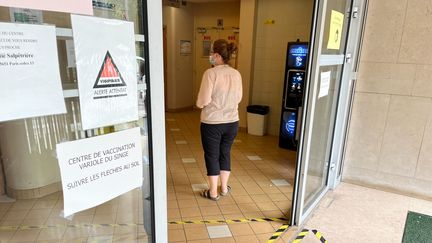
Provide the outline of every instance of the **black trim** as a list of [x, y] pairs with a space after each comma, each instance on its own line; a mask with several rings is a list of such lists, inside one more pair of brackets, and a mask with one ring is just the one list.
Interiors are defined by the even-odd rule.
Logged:
[[144, 36], [144, 55], [145, 63], [144, 61], [145, 69], [145, 73], [144, 71], [146, 86], [147, 86], [146, 93], [146, 106], [147, 116], [148, 136], [149, 156], [150, 190], [151, 212], [152, 212], [151, 219], [151, 230], [151, 242], [156, 243], [155, 217], [155, 202], [154, 198], [155, 192], [154, 185], [153, 148], [152, 120], [151, 105], [150, 78], [149, 55], [148, 24], [148, 14], [147, 1], [141, 0], [141, 4], [142, 6], [141, 10], [142, 14], [142, 24], [141, 28]]

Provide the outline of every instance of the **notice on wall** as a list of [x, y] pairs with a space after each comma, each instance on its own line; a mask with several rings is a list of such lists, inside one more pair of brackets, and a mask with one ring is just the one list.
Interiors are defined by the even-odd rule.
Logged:
[[101, 204], [123, 194], [142, 185], [143, 178], [142, 152], [140, 136], [140, 127], [130, 129], [110, 134], [68, 142], [57, 144], [57, 153], [60, 169], [62, 182], [64, 201], [64, 213], [65, 217], [75, 213]]
[[344, 18], [344, 14], [334, 10], [332, 10], [331, 13], [330, 26], [328, 43], [327, 44], [327, 49], [332, 49], [339, 50], [340, 48], [341, 41], [342, 37]]
[[75, 50], [73, 40], [66, 40], [65, 42], [66, 46], [67, 62], [68, 69], [69, 68], [74, 68], [76, 67], [76, 63], [75, 61], [76, 59], [75, 54]]
[[71, 13], [77, 13], [82, 14], [93, 15], [92, 0], [64, 0], [60, 1], [56, 0], [39, 0], [35, 1], [27, 0], [0, 0], [0, 6], [34, 9], [43, 10], [64, 12]]
[[36, 24], [42, 24], [43, 22], [43, 14], [41, 10], [26, 9], [18, 8], [10, 8], [10, 12], [11, 22], [25, 23]]
[[180, 54], [183, 55], [190, 55], [192, 52], [192, 45], [190, 40], [180, 40]]
[[66, 113], [66, 109], [64, 101], [59, 70], [56, 35], [54, 26], [7, 23], [0, 23], [0, 71], [1, 75], [0, 82], [0, 121], [4, 121], [25, 118], [57, 114]]
[[329, 91], [331, 75], [331, 71], [327, 71], [329, 72], [321, 72], [320, 79], [320, 85], [318, 97], [319, 98], [323, 97], [328, 95]]
[[138, 120], [137, 81], [136, 57], [135, 46], [134, 27], [132, 22], [92, 17], [72, 15], [72, 22], [79, 92], [82, 122], [85, 130]]

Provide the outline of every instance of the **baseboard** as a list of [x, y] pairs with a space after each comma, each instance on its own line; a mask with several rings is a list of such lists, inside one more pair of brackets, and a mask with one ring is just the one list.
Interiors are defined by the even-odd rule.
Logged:
[[8, 187], [7, 188], [7, 195], [12, 198], [15, 199], [31, 199], [40, 198], [62, 190], [61, 182], [57, 182], [38, 188], [21, 190]]

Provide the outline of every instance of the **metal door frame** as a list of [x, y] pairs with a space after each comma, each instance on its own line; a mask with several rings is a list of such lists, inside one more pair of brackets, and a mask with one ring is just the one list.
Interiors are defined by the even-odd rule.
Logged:
[[[294, 184], [292, 206], [291, 225], [302, 225], [303, 223], [328, 191], [335, 188], [341, 182], [341, 171], [349, 122], [358, 64], [366, 16], [368, 0], [349, 0], [352, 1], [349, 13], [348, 32], [347, 42], [345, 48], [344, 54], [340, 55], [321, 55], [325, 18], [327, 4], [327, 0], [315, 0], [314, 5], [310, 42], [309, 49], [310, 56], [308, 61], [307, 80], [310, 80], [314, 69], [315, 73], [314, 78], [318, 80], [318, 72], [320, 67], [331, 65], [343, 65], [341, 81], [338, 96], [339, 96], [336, 111], [336, 119], [333, 123], [334, 127], [332, 138], [326, 186], [316, 198], [304, 214], [303, 211], [304, 207], [305, 187], [307, 179], [306, 175], [309, 162], [309, 152], [311, 143], [310, 139], [311, 137], [312, 129], [306, 129], [311, 120], [313, 122], [314, 114], [303, 113], [297, 160], [296, 173]], [[317, 86], [306, 85], [305, 90], [304, 106], [306, 111], [310, 105], [313, 111], [315, 104], [313, 101], [317, 91]], [[353, 10], [360, 12], [358, 20], [353, 27]], [[316, 34], [317, 28], [320, 28], [319, 37], [318, 41]], [[313, 60], [317, 60], [320, 64], [312, 66]], [[310, 90], [312, 86], [315, 89]], [[354, 58], [352, 53], [355, 53]], [[349, 65], [344, 65], [348, 62]]]

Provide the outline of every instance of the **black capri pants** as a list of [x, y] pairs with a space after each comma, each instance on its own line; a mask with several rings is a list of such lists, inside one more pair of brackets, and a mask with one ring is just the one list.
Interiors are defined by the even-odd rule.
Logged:
[[238, 131], [238, 120], [237, 122], [220, 124], [210, 124], [202, 123], [200, 128], [201, 132], [201, 139], [204, 151], [204, 154], [207, 171], [207, 176], [215, 176], [220, 174], [220, 170], [231, 171], [230, 160], [230, 150]]

